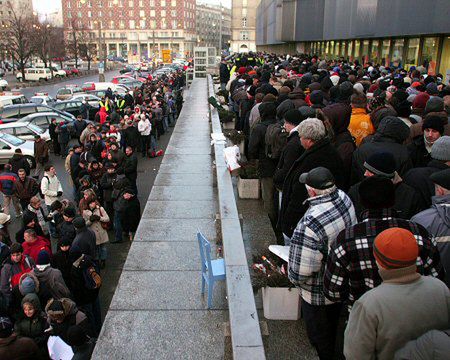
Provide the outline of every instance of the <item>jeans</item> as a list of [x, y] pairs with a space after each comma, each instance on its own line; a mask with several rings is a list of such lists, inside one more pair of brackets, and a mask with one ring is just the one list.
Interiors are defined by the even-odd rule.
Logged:
[[115, 238], [115, 242], [121, 242], [122, 240], [122, 231], [121, 218], [121, 214], [119, 211], [115, 211], [114, 216], [114, 226]]
[[168, 114], [168, 118], [169, 126], [174, 126], [176, 123], [176, 116], [175, 112], [173, 112]]
[[79, 307], [84, 312], [88, 319], [95, 333], [95, 337], [97, 337], [100, 332], [102, 324], [101, 316], [101, 312], [99, 298], [97, 295], [96, 301], [95, 299], [92, 303], [85, 304]]
[[107, 256], [107, 248], [105, 243], [98, 245], [97, 246], [97, 251], [99, 260], [106, 260]]
[[334, 358], [338, 319], [339, 319], [342, 303], [337, 303], [329, 305], [311, 305], [302, 299], [301, 307], [308, 337], [311, 343], [315, 348], [319, 356], [320, 360], [331, 360]]
[[150, 145], [150, 138], [149, 134], [148, 136], [141, 135], [141, 147], [142, 155], [143, 157], [147, 155], [148, 154], [148, 150]]
[[167, 131], [168, 127], [168, 115], [164, 115], [163, 118], [163, 123], [162, 121], [164, 131]]
[[42, 177], [43, 177], [45, 164], [41, 164], [40, 162], [36, 162], [35, 174], [34, 176], [36, 179], [38, 183], [39, 183]]
[[157, 150], [157, 141], [155, 135], [151, 135], [150, 138], [150, 149], [152, 152], [156, 152]]
[[60, 143], [60, 154], [65, 157], [68, 155], [68, 143]]

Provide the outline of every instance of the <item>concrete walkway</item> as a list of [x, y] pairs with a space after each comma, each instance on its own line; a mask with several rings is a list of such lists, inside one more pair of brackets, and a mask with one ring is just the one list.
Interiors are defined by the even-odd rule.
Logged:
[[[200, 295], [201, 282], [199, 252], [196, 234], [198, 228], [214, 243], [216, 234], [214, 221], [217, 210], [217, 200], [213, 177], [206, 79], [195, 79], [185, 98], [185, 102], [143, 213], [142, 219], [129, 253], [92, 359], [222, 359], [224, 355], [224, 340], [223, 323], [227, 321], [227, 305], [224, 282], [216, 284], [212, 310], [206, 310], [206, 299]], [[213, 259], [216, 251], [213, 245]]]

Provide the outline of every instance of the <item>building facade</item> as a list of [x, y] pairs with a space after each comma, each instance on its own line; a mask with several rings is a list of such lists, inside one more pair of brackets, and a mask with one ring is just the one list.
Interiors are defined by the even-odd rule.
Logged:
[[8, 46], [7, 35], [5, 35], [6, 29], [12, 16], [14, 11], [18, 17], [33, 17], [33, 9], [32, 0], [0, 0], [0, 60], [10, 59], [10, 54], [8, 54]]
[[85, 29], [90, 32], [91, 46], [98, 47], [100, 37], [108, 56], [121, 56], [125, 58], [131, 55], [135, 57], [142, 58], [162, 58], [162, 50], [171, 49], [174, 57], [192, 56], [193, 48], [197, 41], [196, 33], [195, 14], [196, 4], [194, 0], [62, 0], [63, 19], [66, 38], [70, 35], [71, 30], [74, 26]]
[[227, 50], [229, 46], [229, 42], [231, 38], [231, 10], [220, 5], [218, 6], [214, 5], [197, 3], [196, 10], [196, 21], [197, 41], [197, 45], [203, 47], [215, 47], [218, 55], [220, 50]]
[[256, 51], [256, 10], [261, 0], [232, 0], [232, 10], [231, 33], [231, 52], [243, 52]]
[[257, 33], [256, 40], [258, 49], [280, 53], [293, 52], [304, 52], [330, 58], [341, 56], [352, 60], [357, 59], [361, 62], [373, 61], [380, 64], [408, 68], [412, 65], [425, 64], [435, 72], [446, 73], [450, 68], [450, 23], [448, 19], [450, 12], [450, 1], [443, 0], [319, 0], [261, 0], [257, 13]]

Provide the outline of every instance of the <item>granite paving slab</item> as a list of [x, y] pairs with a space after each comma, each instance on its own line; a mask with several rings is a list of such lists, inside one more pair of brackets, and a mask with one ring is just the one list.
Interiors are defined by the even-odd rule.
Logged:
[[149, 197], [149, 200], [165, 200], [169, 201], [184, 200], [215, 200], [216, 196], [214, 190], [212, 186], [155, 186], [152, 191]]
[[192, 174], [188, 173], [182, 174], [176, 173], [158, 173], [154, 183], [155, 186], [191, 186], [213, 186], [214, 182], [214, 178], [211, 173], [199, 174]]
[[[215, 214], [216, 205], [214, 201], [208, 200], [182, 201], [169, 201], [149, 200], [142, 215], [142, 218], [167, 219], [206, 219], [213, 218]], [[176, 226], [177, 222], [173, 221], [171, 226]]]

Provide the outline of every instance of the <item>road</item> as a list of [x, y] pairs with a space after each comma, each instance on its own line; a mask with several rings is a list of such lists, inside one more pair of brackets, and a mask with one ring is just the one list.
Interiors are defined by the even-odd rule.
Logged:
[[[105, 270], [102, 270], [102, 287], [100, 293], [100, 300], [102, 311], [102, 316], [105, 316], [113, 295], [131, 244], [128, 242], [118, 244], [108, 244], [108, 257]], [[141, 213], [144, 208], [160, 166], [163, 157], [153, 158], [142, 158], [140, 154], [138, 156], [138, 177], [137, 181], [138, 191], [138, 196], [141, 206]], [[73, 199], [72, 191], [72, 187], [69, 182], [69, 178], [64, 167], [64, 160], [51, 154], [50, 161], [55, 167], [63, 188], [65, 197], [71, 200]], [[98, 81], [98, 76], [87, 77], [87, 78], [71, 80], [57, 84], [24, 89], [23, 93], [27, 96], [33, 95], [36, 92], [47, 92], [52, 95], [65, 83], [76, 83], [81, 84], [87, 81]], [[15, 240], [15, 233], [22, 227], [22, 218], [16, 218], [13, 208], [11, 211], [11, 224], [9, 228], [11, 239]], [[165, 150], [170, 139], [172, 128], [169, 128], [169, 132], [163, 135], [158, 141], [158, 148]], [[110, 80], [114, 76], [120, 72], [114, 71], [106, 74], [106, 81]], [[109, 237], [112, 238], [112, 232]]]
[[[86, 82], [98, 82], [99, 77], [97, 74], [92, 76], [83, 77], [79, 78], [75, 77], [56, 83], [47, 85], [25, 88], [20, 90], [28, 99], [33, 96], [34, 96], [36, 92], [46, 92], [50, 97], [55, 97], [57, 90], [66, 85], [71, 84], [75, 84], [80, 86]], [[105, 73], [105, 78], [107, 82], [112, 80], [112, 78], [120, 74], [118, 70], [113, 70], [115, 71], [110, 71]]]

